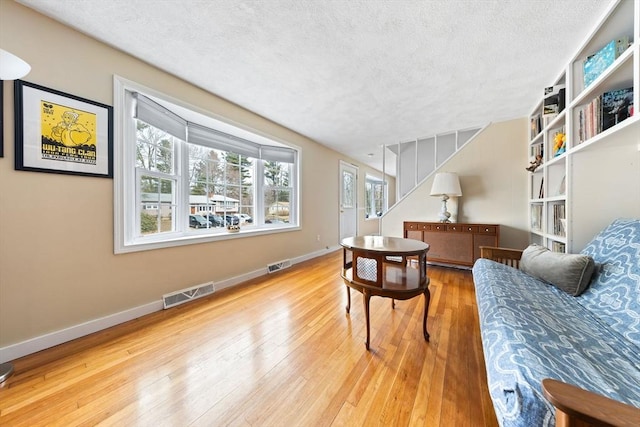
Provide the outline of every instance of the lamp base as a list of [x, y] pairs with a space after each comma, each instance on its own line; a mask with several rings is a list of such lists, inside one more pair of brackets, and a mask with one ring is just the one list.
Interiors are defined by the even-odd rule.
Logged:
[[442, 205], [441, 210], [439, 216], [439, 222], [444, 223], [449, 223], [451, 222], [449, 218], [450, 218], [451, 214], [447, 211], [447, 201], [450, 197], [445, 194], [443, 194], [441, 199], [442, 201]]
[[0, 383], [4, 382], [7, 379], [13, 374], [14, 370], [14, 368], [12, 364], [7, 362], [8, 363], [4, 363], [0, 364]]

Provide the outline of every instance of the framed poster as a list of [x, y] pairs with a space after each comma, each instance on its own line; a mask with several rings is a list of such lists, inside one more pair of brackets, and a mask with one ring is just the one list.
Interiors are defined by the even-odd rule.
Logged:
[[19, 170], [113, 178], [113, 107], [24, 81], [16, 80], [14, 84], [15, 118], [15, 169]]

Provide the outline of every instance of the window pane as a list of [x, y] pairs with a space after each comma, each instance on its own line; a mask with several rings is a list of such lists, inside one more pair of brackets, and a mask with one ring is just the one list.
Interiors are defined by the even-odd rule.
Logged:
[[160, 203], [160, 232], [169, 232], [175, 229], [173, 222], [174, 215], [175, 205], [168, 203]]
[[230, 199], [234, 199], [232, 200], [228, 200], [229, 202], [233, 202], [237, 205], [239, 205], [240, 201], [240, 192], [241, 194], [240, 186], [234, 185], [227, 185], [226, 187], [226, 191], [225, 196]]
[[264, 171], [264, 185], [268, 186], [277, 187], [288, 187], [291, 173], [291, 169], [292, 165], [287, 163], [275, 162], [265, 162]]
[[[217, 227], [220, 218], [225, 223], [234, 223], [239, 222], [252, 223], [254, 204], [253, 189], [254, 159], [209, 148], [189, 144], [190, 204], [190, 214], [204, 214], [209, 221], [211, 227]], [[239, 215], [244, 212], [243, 218]]]
[[385, 196], [384, 191], [385, 187], [383, 182], [377, 179], [367, 177], [365, 184], [365, 213], [367, 218], [381, 217], [385, 210]]
[[236, 165], [227, 163], [225, 166], [225, 180], [227, 184], [232, 184], [239, 185], [241, 182], [240, 166]]
[[365, 184], [365, 213], [366, 217], [370, 217], [371, 216], [372, 208], [372, 185], [368, 180]]
[[201, 215], [205, 221], [202, 224], [197, 221], [201, 218], [190, 218], [190, 228], [212, 228], [216, 226], [216, 218], [213, 217], [215, 213], [213, 201], [209, 196], [207, 182], [197, 181], [191, 184], [189, 199], [189, 215]]
[[341, 203], [342, 207], [346, 208], [350, 208], [355, 207], [355, 177], [352, 173], [347, 171], [343, 171], [342, 186], [342, 199]]
[[171, 174], [174, 172], [174, 137], [163, 131], [137, 120], [136, 162], [136, 166], [143, 169]]
[[139, 234], [144, 235], [171, 231], [175, 230], [174, 217], [175, 204], [174, 189], [174, 181], [169, 179], [162, 179], [144, 175], [140, 177], [141, 198], [140, 221]]
[[289, 202], [291, 194], [291, 190], [286, 189], [267, 189], [265, 192], [265, 223], [272, 224], [278, 224], [289, 223], [290, 217], [289, 207], [290, 208]]

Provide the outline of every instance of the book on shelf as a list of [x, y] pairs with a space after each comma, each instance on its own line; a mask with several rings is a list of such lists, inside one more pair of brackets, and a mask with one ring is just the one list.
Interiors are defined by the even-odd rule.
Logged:
[[542, 127], [541, 118], [540, 114], [535, 114], [535, 115], [531, 117], [531, 132], [530, 136], [532, 140], [533, 139], [541, 132]]
[[565, 220], [565, 203], [557, 203], [553, 204], [552, 215], [552, 229], [551, 231], [553, 235], [564, 237], [566, 234], [564, 222]]
[[543, 159], [544, 150], [542, 142], [537, 144], [531, 146], [531, 157], [534, 159], [538, 158], [538, 156]]
[[532, 230], [539, 231], [543, 230], [542, 229], [542, 208], [543, 208], [542, 204], [535, 204], [531, 206], [531, 226]]
[[538, 197], [539, 198], [541, 199], [544, 198], [544, 177], [541, 178]]
[[595, 136], [601, 132], [617, 124], [633, 115], [633, 87], [605, 92], [601, 95], [593, 99], [587, 104], [578, 109], [578, 143], [581, 143]]
[[544, 89], [543, 112], [543, 118], [550, 119], [556, 116], [565, 109], [565, 84], [558, 84], [556, 85], [547, 87]]
[[565, 253], [566, 249], [566, 245], [565, 244], [561, 242], [553, 241], [551, 245], [551, 250], [554, 252]]
[[605, 130], [628, 118], [633, 115], [633, 87], [624, 89], [605, 92], [602, 96], [602, 130]]
[[633, 43], [629, 36], [624, 36], [620, 38], [612, 40], [599, 50], [585, 59], [583, 63], [584, 88], [586, 88], [595, 80]]

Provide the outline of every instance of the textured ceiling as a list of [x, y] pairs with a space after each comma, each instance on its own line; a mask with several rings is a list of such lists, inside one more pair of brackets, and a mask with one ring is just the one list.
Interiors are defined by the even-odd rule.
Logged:
[[527, 115], [542, 95], [543, 87], [551, 84], [608, 7], [609, 1], [599, 0], [177, 0], [18, 0], [25, 5], [269, 119], [362, 162], [381, 169], [382, 146], [457, 129], [463, 129]]

